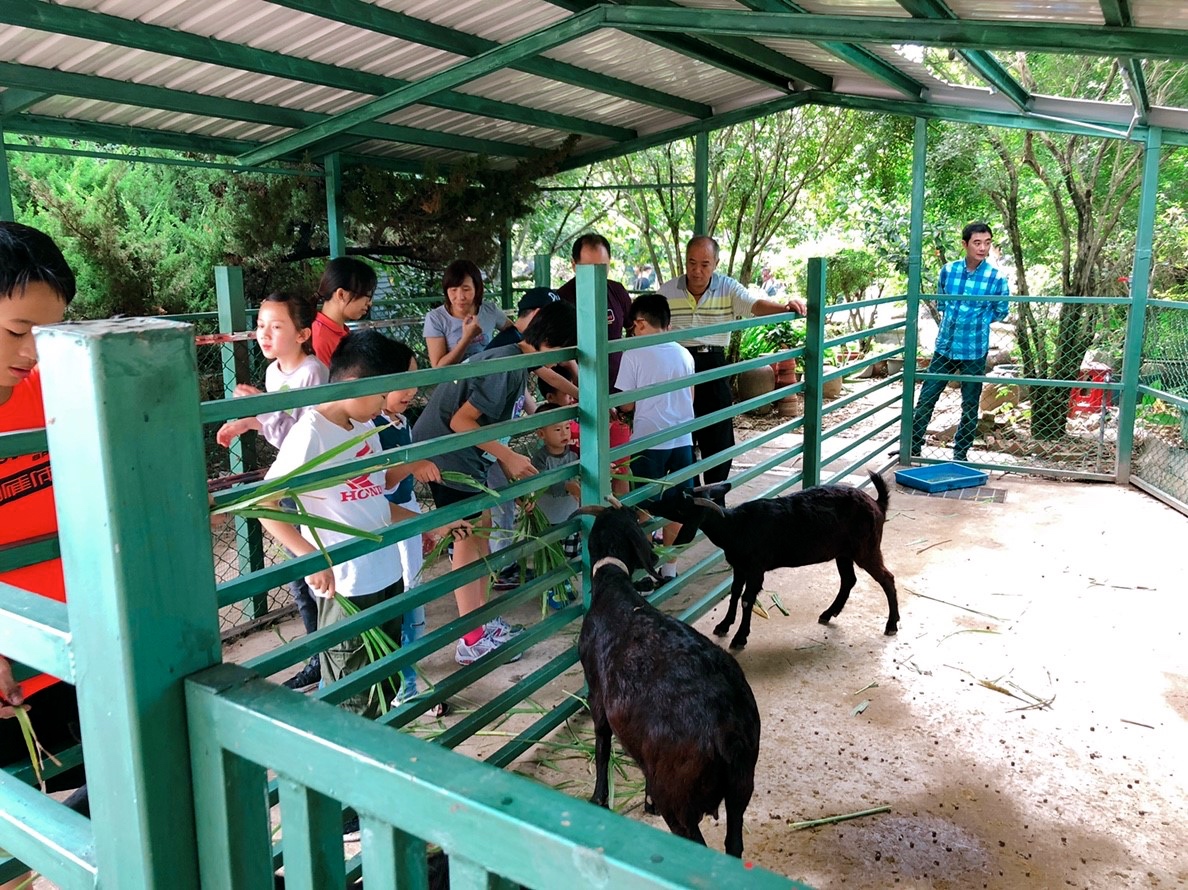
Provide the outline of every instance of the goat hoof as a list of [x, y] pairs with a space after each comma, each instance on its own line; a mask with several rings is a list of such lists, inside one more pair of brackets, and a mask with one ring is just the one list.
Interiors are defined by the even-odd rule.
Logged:
[[892, 623], [888, 623], [885, 629], [884, 635], [889, 636], [893, 636], [897, 634], [897, 626]]
[[730, 625], [725, 623], [720, 623], [719, 625], [715, 626], [712, 632], [716, 636], [721, 637], [725, 636], [728, 632]]
[[830, 612], [825, 612], [819, 616], [818, 623], [823, 625], [827, 625], [834, 616]]
[[732, 650], [741, 650], [747, 645], [747, 638], [741, 638], [736, 637], [731, 642], [729, 648]]

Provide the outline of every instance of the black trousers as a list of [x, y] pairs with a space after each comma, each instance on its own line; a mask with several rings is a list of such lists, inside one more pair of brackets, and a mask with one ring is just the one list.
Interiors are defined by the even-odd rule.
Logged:
[[[699, 418], [734, 404], [729, 377], [697, 385], [694, 389], [694, 414]], [[732, 447], [735, 442], [732, 418], [708, 426], [693, 433], [693, 441], [703, 459]], [[692, 351], [696, 372], [720, 368], [726, 364], [724, 350], [713, 349], [709, 351]], [[705, 484], [712, 484], [724, 481], [728, 478], [732, 461], [727, 459], [704, 471], [702, 477]]]

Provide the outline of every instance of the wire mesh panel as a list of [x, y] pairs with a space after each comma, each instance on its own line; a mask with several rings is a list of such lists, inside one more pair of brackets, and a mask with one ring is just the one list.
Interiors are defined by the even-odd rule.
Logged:
[[1177, 305], [1160, 301], [1147, 310], [1134, 435], [1136, 475], [1143, 481], [1182, 503], [1188, 503], [1188, 395], [1188, 303]]
[[[913, 405], [913, 451], [923, 458], [1031, 468], [1075, 475], [1110, 475], [1117, 469], [1118, 397], [1121, 362], [1121, 332], [1125, 327], [1125, 309], [1105, 300], [1081, 298], [1019, 298], [1013, 298], [1007, 319], [990, 325], [989, 346], [985, 359], [959, 360], [940, 355], [917, 359], [918, 384]], [[935, 333], [937, 312], [921, 313], [920, 344], [930, 343], [929, 328]]]

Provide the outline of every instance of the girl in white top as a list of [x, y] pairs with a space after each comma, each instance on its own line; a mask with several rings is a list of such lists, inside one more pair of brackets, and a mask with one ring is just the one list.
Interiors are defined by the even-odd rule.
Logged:
[[423, 333], [431, 366], [438, 367], [460, 363], [485, 349], [495, 333], [503, 330], [514, 324], [501, 309], [483, 301], [483, 284], [481, 272], [475, 264], [461, 258], [450, 264], [443, 275], [444, 304], [431, 310], [425, 317]]
[[[256, 341], [264, 356], [272, 360], [265, 372], [265, 391], [272, 392], [325, 384], [328, 379], [328, 368], [313, 355], [312, 328], [315, 311], [311, 300], [288, 293], [273, 293], [263, 300], [257, 318]], [[227, 448], [234, 438], [251, 429], [260, 430], [269, 443], [278, 448], [297, 419], [313, 409], [309, 407], [300, 407], [229, 421], [221, 427], [216, 436], [217, 443]], [[233, 392], [235, 396], [260, 394], [260, 390], [248, 384], [238, 384]]]

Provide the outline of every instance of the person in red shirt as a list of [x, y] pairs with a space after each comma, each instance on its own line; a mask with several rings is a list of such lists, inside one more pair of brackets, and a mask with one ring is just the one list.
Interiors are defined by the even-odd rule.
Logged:
[[[75, 276], [51, 237], [38, 230], [18, 223], [0, 221], [0, 433], [45, 427], [45, 420], [33, 333], [33, 327], [61, 322], [76, 290]], [[45, 674], [17, 683], [9, 661], [0, 654], [0, 767], [21, 762], [29, 757], [18, 723], [14, 717], [13, 705], [27, 704], [40, 740], [49, 751], [61, 750], [79, 740], [77, 706], [73, 687]], [[37, 453], [0, 459], [0, 546], [16, 544], [58, 533], [48, 453]], [[0, 573], [0, 582], [63, 602], [66, 597], [60, 558]], [[76, 787], [82, 780], [80, 768], [51, 779], [51, 790]]]
[[369, 311], [377, 282], [377, 276], [373, 268], [361, 260], [351, 257], [337, 257], [328, 262], [320, 280], [316, 297], [323, 305], [315, 318], [312, 334], [314, 353], [323, 364], [329, 367], [331, 358], [338, 345], [348, 334], [347, 321], [359, 321]]

